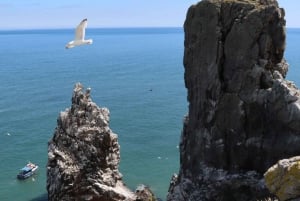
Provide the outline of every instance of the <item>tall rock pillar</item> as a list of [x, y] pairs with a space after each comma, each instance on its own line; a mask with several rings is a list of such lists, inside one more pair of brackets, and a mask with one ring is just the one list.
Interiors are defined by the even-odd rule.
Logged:
[[276, 0], [204, 0], [189, 8], [184, 26], [185, 38], [184, 66], [185, 70], [185, 84], [188, 92], [189, 112], [185, 119], [180, 144], [180, 168], [179, 175], [173, 178], [169, 191], [168, 200], [213, 201], [239, 201], [256, 200], [268, 196], [268, 191], [264, 185], [263, 174], [268, 168], [280, 159], [300, 154], [300, 92], [292, 82], [284, 80], [288, 69], [288, 65], [283, 57], [285, 48], [285, 29], [284, 10], [279, 8]]

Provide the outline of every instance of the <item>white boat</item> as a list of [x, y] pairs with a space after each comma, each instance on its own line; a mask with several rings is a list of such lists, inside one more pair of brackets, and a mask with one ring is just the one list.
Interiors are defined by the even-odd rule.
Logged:
[[27, 165], [22, 168], [17, 176], [17, 178], [23, 180], [30, 177], [36, 173], [39, 167], [37, 165], [30, 162]]

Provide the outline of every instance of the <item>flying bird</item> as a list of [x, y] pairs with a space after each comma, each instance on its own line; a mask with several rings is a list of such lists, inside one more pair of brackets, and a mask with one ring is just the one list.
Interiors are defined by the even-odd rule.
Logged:
[[93, 40], [91, 39], [85, 40], [85, 30], [87, 26], [87, 19], [83, 19], [77, 27], [75, 31], [75, 38], [74, 40], [67, 43], [65, 47], [67, 49], [72, 48], [76, 46], [83, 45], [92, 44], [93, 42]]

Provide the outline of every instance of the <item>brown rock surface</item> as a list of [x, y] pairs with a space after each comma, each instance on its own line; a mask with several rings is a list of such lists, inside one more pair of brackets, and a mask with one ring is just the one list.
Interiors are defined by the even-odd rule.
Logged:
[[300, 156], [296, 156], [288, 159], [283, 159], [279, 161], [274, 165], [268, 169], [268, 171], [264, 174], [265, 180], [266, 185], [270, 191], [278, 197], [280, 201], [284, 201], [293, 199], [297, 199], [300, 200]]

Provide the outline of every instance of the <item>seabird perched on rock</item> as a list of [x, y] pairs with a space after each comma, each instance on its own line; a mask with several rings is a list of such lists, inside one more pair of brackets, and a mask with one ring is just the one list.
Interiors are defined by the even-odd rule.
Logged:
[[76, 46], [83, 45], [92, 44], [93, 42], [93, 40], [91, 39], [85, 40], [85, 30], [87, 26], [87, 19], [83, 19], [77, 27], [75, 31], [75, 38], [74, 40], [69, 42], [65, 47], [66, 47], [66, 49], [72, 48]]
[[91, 88], [89, 86], [86, 90], [85, 94], [86, 98], [90, 98], [90, 96]]

